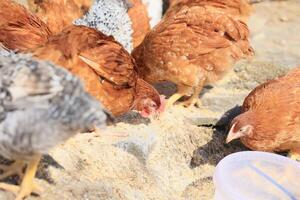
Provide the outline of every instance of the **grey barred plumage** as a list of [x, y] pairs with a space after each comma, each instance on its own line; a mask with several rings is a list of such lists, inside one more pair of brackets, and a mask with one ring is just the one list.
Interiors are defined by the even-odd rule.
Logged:
[[[8, 190], [17, 194], [16, 200], [20, 200], [29, 195], [36, 188], [33, 182], [41, 156], [46, 153], [49, 149], [66, 140], [77, 133], [96, 130], [105, 126], [108, 113], [105, 112], [99, 102], [85, 92], [84, 88], [79, 79], [66, 70], [48, 62], [34, 60], [30, 55], [17, 54], [0, 49], [0, 156], [16, 161], [8, 167], [5, 165], [0, 164], [0, 169], [3, 173], [0, 176], [0, 180], [15, 174], [18, 174], [22, 179], [21, 186], [17, 186], [4, 183], [0, 183], [0, 189]], [[23, 173], [24, 166], [26, 166], [26, 171]]]
[[77, 77], [74, 76], [62, 68], [57, 67], [53, 64], [46, 62], [35, 61], [28, 55], [18, 55], [11, 53], [7, 54], [0, 51], [0, 154], [9, 159], [19, 160], [30, 159], [35, 154], [44, 154], [52, 147], [65, 140], [76, 133], [93, 130], [95, 127], [100, 128], [104, 127], [107, 113], [103, 109], [101, 105], [88, 94], [84, 90], [83, 86]]

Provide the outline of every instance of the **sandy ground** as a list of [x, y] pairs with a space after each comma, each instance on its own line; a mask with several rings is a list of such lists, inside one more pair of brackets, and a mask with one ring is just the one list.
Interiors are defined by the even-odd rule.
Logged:
[[[108, 131], [128, 133], [128, 138], [114, 138], [107, 136], [96, 138], [88, 134], [79, 135], [54, 149], [46, 156], [41, 164], [37, 181], [45, 189], [40, 197], [29, 197], [28, 200], [37, 200], [42, 199], [51, 200], [55, 199], [78, 200], [178, 200], [209, 200], [213, 198], [214, 192], [212, 177], [216, 165], [222, 158], [231, 153], [246, 150], [238, 141], [226, 146], [224, 142], [226, 135], [226, 126], [231, 118], [239, 112], [238, 107], [252, 88], [261, 83], [284, 73], [300, 62], [300, 0], [292, 0], [288, 1], [266, 1], [254, 5], [256, 10], [250, 21], [250, 29], [252, 33], [252, 43], [257, 55], [251, 62], [240, 62], [234, 68], [223, 80], [212, 86], [208, 86], [201, 96], [203, 104], [202, 108], [194, 108], [186, 109], [179, 106], [175, 106], [162, 115], [159, 119], [142, 120], [134, 112], [119, 119], [120, 123], [113, 127], [109, 127]], [[168, 95], [175, 89], [171, 84], [157, 87]], [[13, 194], [0, 192], [0, 199], [13, 199]]]

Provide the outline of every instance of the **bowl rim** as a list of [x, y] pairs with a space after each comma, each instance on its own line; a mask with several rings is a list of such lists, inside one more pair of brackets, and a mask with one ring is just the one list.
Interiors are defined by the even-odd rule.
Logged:
[[[300, 163], [291, 159], [274, 153], [257, 151], [243, 151], [241, 152], [237, 152], [229, 155], [222, 159], [217, 165], [214, 173], [213, 180], [215, 188], [215, 192], [219, 191], [218, 192], [222, 195], [226, 195], [224, 196], [229, 197], [233, 200], [242, 200], [240, 199], [246, 200], [245, 197], [241, 196], [240, 194], [236, 193], [236, 190], [225, 183], [227, 182], [227, 184], [229, 179], [228, 173], [224, 170], [224, 166], [228, 166], [228, 164], [235, 162], [239, 160], [243, 161], [250, 160], [262, 160], [280, 164], [285, 165], [289, 164], [290, 165], [300, 170]], [[234, 194], [234, 197], [228, 196], [230, 194]]]

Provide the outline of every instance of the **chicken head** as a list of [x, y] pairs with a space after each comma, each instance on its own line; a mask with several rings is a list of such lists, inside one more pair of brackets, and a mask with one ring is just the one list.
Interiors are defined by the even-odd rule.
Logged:
[[242, 114], [233, 119], [230, 126], [230, 130], [227, 137], [226, 142], [227, 143], [228, 143], [236, 139], [242, 138], [243, 137], [250, 136], [253, 134], [254, 126], [251, 124], [254, 124], [251, 115], [250, 111]]
[[159, 94], [155, 88], [151, 85], [143, 80], [139, 78], [138, 79], [136, 85], [136, 90], [135, 101], [133, 105], [133, 110], [137, 110], [143, 117], [148, 117], [153, 116], [155, 117], [165, 110], [166, 101], [164, 96]]

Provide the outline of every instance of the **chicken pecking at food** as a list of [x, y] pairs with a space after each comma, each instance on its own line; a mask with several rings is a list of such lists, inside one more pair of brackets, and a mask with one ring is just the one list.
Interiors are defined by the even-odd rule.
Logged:
[[[11, 191], [17, 195], [16, 200], [20, 200], [36, 191], [37, 186], [34, 182], [35, 174], [42, 155], [48, 152], [49, 149], [66, 140], [77, 133], [88, 131], [95, 128], [104, 128], [106, 123], [107, 115], [100, 104], [87, 93], [84, 90], [80, 81], [70, 73], [63, 69], [46, 62], [40, 62], [33, 60], [30, 56], [12, 53], [3, 55], [0, 51], [0, 149], [0, 154], [6, 158], [15, 161], [11, 166], [1, 165], [0, 168], [3, 172], [0, 176], [0, 180], [18, 173], [23, 178], [20, 186], [0, 183], [0, 189]], [[23, 167], [27, 167], [23, 175]]]
[[11, 0], [0, 0], [0, 42], [4, 47], [18, 51], [22, 51], [35, 48], [46, 42], [50, 36], [51, 32], [45, 23], [38, 18], [27, 10], [27, 9]]
[[95, 0], [95, 1], [88, 13], [82, 18], [75, 21], [75, 25], [83, 25], [95, 28], [107, 35], [111, 35], [126, 48], [127, 51], [131, 52], [133, 48], [139, 44], [150, 29], [149, 24], [149, 20], [145, 7], [141, 2], [141, 0], [109, 0], [111, 1], [103, 0]]
[[38, 0], [40, 1], [32, 0], [28, 0], [29, 7], [31, 11], [35, 13], [39, 18], [45, 22], [53, 33], [58, 33], [62, 31], [64, 27], [71, 25], [73, 21], [83, 16], [87, 11], [92, 3], [92, 0]]
[[221, 78], [224, 73], [228, 71], [235, 62], [240, 59], [253, 56], [253, 50], [248, 42], [249, 32], [247, 25], [243, 22], [232, 18], [228, 15], [224, 13], [211, 12], [206, 7], [194, 5], [190, 6], [184, 5], [175, 13], [164, 18], [151, 32], [147, 34], [142, 44], [133, 51], [133, 55], [138, 65], [138, 73], [142, 78], [151, 83], [156, 83], [162, 81], [171, 81], [177, 85], [178, 92], [168, 99], [168, 106], [172, 105], [183, 96], [191, 96], [189, 100], [182, 103], [186, 106], [191, 106], [196, 104], [200, 104], [198, 97], [204, 85], [215, 81]]
[[173, 15], [184, 5], [191, 7], [194, 6], [203, 6], [208, 10], [212, 12], [223, 13], [225, 13], [236, 19], [241, 20], [247, 22], [250, 15], [252, 11], [252, 8], [248, 1], [249, 0], [170, 0], [170, 6], [171, 8], [167, 10], [166, 16], [171, 15]]
[[227, 139], [227, 143], [235, 139], [240, 138], [243, 144], [249, 148], [254, 150], [272, 152], [290, 151], [292, 158], [300, 158], [300, 107], [300, 68], [296, 68], [286, 75], [267, 82], [255, 88], [246, 98], [242, 107], [242, 113], [231, 122], [230, 129]]
[[33, 55], [41, 59], [53, 61], [55, 63], [66, 68], [79, 77], [84, 81], [87, 91], [95, 97], [115, 116], [123, 114], [131, 109], [139, 111], [142, 114], [159, 114], [163, 105], [161, 98], [155, 88], [138, 77], [136, 70], [136, 65], [134, 60], [126, 50], [117, 42], [111, 37], [105, 35], [95, 29], [83, 26], [72, 25], [59, 34], [51, 37], [46, 44], [32, 51]]

